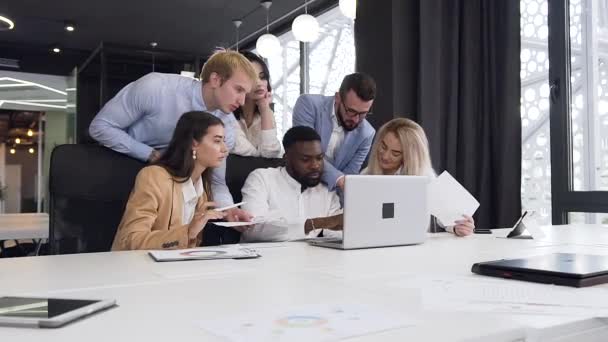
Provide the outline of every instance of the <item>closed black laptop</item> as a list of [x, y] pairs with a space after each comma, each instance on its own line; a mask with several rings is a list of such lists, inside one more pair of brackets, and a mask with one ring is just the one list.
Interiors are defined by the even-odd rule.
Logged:
[[472, 267], [472, 272], [477, 274], [489, 276], [513, 279], [532, 282], [545, 283], [576, 287], [584, 287], [606, 283], [608, 282], [608, 256], [561, 253], [556, 253], [552, 254], [523, 258], [513, 259], [506, 259], [494, 261], [475, 263]]

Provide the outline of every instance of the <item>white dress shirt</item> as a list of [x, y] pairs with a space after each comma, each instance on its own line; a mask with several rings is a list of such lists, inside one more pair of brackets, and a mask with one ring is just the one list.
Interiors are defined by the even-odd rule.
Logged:
[[255, 115], [252, 124], [248, 127], [246, 122], [242, 117], [238, 122], [238, 128], [236, 131], [236, 136], [235, 147], [231, 152], [237, 155], [270, 158], [280, 158], [282, 155], [281, 145], [277, 137], [276, 128], [274, 128], [267, 130], [262, 130], [261, 125], [261, 115]]
[[325, 153], [325, 157], [332, 162], [334, 162], [335, 152], [340, 146], [344, 140], [345, 136], [345, 132], [343, 128], [339, 123], [335, 109], [335, 100], [334, 103], [332, 113], [332, 117], [333, 129], [328, 144], [327, 149]]
[[[302, 190], [302, 185], [288, 174], [284, 167], [254, 170], [248, 177], [242, 189], [244, 205], [243, 209], [251, 213], [259, 223], [242, 235], [242, 241], [284, 241], [301, 239], [307, 237], [304, 232], [304, 224], [307, 219], [311, 218], [332, 216], [342, 213], [339, 198], [335, 192], [330, 192], [324, 184]], [[341, 232], [331, 231], [326, 229], [323, 235], [327, 237], [341, 237]], [[321, 229], [316, 229], [309, 233], [308, 237], [316, 237]]]
[[182, 223], [184, 225], [189, 224], [193, 219], [196, 208], [199, 198], [203, 195], [204, 191], [202, 177], [199, 177], [198, 181], [194, 184], [191, 177], [189, 180], [181, 184], [182, 188], [183, 200]]

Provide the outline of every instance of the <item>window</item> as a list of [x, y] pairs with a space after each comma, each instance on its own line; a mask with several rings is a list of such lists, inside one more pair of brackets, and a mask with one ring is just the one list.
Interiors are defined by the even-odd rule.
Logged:
[[[343, 77], [355, 71], [354, 22], [343, 15], [337, 6], [317, 17], [320, 27], [318, 39], [308, 45], [308, 64], [309, 82], [308, 89], [304, 89], [305, 93], [332, 95], [338, 90]], [[268, 58], [268, 63], [273, 91], [273, 100], [278, 139], [282, 139], [283, 134], [292, 126], [292, 111], [296, 101], [301, 92], [301, 60], [300, 56], [305, 50], [300, 50], [300, 42], [296, 40], [291, 32], [278, 36], [283, 48], [280, 55]]]
[[551, 224], [551, 165], [550, 152], [549, 95], [548, 23], [548, 0], [522, 0], [520, 4], [521, 18], [520, 22], [521, 34], [521, 101], [522, 135], [522, 178], [521, 183], [522, 209], [536, 211], [539, 223], [546, 224]]
[[549, 4], [549, 41], [551, 96], [551, 134], [554, 138], [551, 143], [552, 169], [552, 220], [554, 224], [566, 223], [570, 221], [584, 223], [606, 223], [608, 210], [608, 81], [606, 62], [608, 58], [608, 47], [605, 43], [608, 39], [608, 0], [551, 0]]
[[355, 71], [355, 57], [354, 28], [353, 21], [343, 15], [338, 8], [335, 8], [318, 17], [320, 28], [319, 38], [315, 42], [310, 43], [309, 54], [309, 88], [307, 92], [311, 93], [327, 95], [334, 95], [338, 90], [344, 76]]
[[300, 51], [299, 42], [295, 40], [291, 32], [288, 32], [278, 37], [283, 48], [280, 55], [271, 57], [267, 61], [270, 73], [274, 106], [275, 117], [277, 128], [277, 135], [280, 141], [284, 133], [290, 128], [292, 124], [291, 120], [293, 107], [300, 93]]

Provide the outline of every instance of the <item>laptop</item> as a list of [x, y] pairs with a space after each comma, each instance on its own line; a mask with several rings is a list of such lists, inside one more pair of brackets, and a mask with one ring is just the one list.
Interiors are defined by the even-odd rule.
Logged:
[[353, 249], [421, 244], [426, 240], [430, 219], [430, 211], [428, 203], [428, 190], [429, 178], [423, 176], [347, 175], [345, 179], [343, 236], [341, 240], [315, 239], [309, 241], [310, 245], [348, 250]]
[[551, 254], [515, 259], [506, 259], [494, 261], [477, 263], [472, 266], [472, 272], [477, 274], [532, 282], [554, 284], [575, 287], [584, 287], [601, 284], [608, 282], [608, 256], [564, 253], [555, 253]]

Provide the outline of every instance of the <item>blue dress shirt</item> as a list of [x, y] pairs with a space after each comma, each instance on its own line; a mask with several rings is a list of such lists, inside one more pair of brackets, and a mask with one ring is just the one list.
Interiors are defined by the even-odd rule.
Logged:
[[[169, 143], [178, 120], [182, 114], [191, 111], [208, 111], [202, 96], [202, 85], [200, 81], [174, 74], [150, 73], [124, 87], [115, 97], [108, 101], [92, 121], [89, 130], [91, 137], [107, 147], [142, 161], [147, 161], [152, 151], [165, 149]], [[221, 205], [228, 205], [233, 203], [232, 197], [229, 192], [225, 180], [225, 160], [220, 167], [213, 170], [212, 187], [214, 200]], [[235, 133], [237, 122], [232, 113], [225, 113], [219, 110], [209, 112], [223, 121], [225, 128], [225, 141], [229, 151], [233, 150], [235, 143]]]

